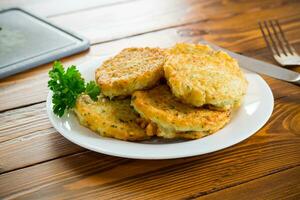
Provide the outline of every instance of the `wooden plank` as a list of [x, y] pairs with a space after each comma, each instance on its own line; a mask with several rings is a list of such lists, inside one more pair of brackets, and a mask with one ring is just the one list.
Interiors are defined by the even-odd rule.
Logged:
[[[0, 125], [2, 143], [0, 143], [0, 173], [3, 173], [49, 160], [74, 153], [82, 152], [83, 149], [69, 142], [54, 130], [47, 118], [47, 115], [44, 108], [44, 102], [40, 105], [36, 105], [6, 112], [1, 115], [4, 123]], [[300, 100], [300, 94], [275, 100], [275, 109], [267, 125], [262, 128], [253, 138], [262, 138], [253, 140], [259, 142], [271, 141], [274, 139], [289, 139], [293, 140], [295, 136], [299, 136], [300, 130], [298, 120], [300, 116], [300, 108], [298, 103]], [[25, 159], [23, 157], [28, 155], [32, 155]], [[16, 124], [16, 126], [12, 126], [12, 122]], [[33, 128], [28, 129], [29, 125]]]
[[114, 7], [108, 7], [89, 10], [50, 18], [50, 20], [55, 23], [61, 25], [78, 33], [90, 39], [91, 43], [96, 43], [113, 40], [121, 38], [161, 29], [185, 24], [206, 19], [200, 12], [195, 12], [195, 8], [199, 10], [200, 6], [208, 6], [215, 3], [215, 0], [207, 2], [208, 1], [182, 0], [167, 0], [163, 1], [157, 0], [149, 1], [145, 0], [141, 0], [113, 6]]
[[[224, 47], [230, 47], [229, 49], [239, 52], [244, 52], [251, 51], [249, 54], [254, 57], [264, 53], [264, 56], [258, 57], [261, 59], [267, 60], [274, 63], [272, 59], [266, 59], [270, 56], [263, 40], [257, 28], [253, 26], [249, 33], [251, 35], [256, 35], [256, 37], [248, 40], [244, 40], [245, 45], [239, 46], [242, 44], [232, 44], [232, 35], [226, 42], [226, 36], [229, 37], [227, 33], [223, 35], [218, 29], [213, 31], [209, 34], [204, 31], [210, 27], [202, 23], [197, 23], [197, 24], [176, 28], [169, 29], [116, 41], [93, 46], [91, 48], [89, 52], [84, 53], [63, 59], [61, 60], [67, 65], [75, 64], [76, 65], [93, 58], [90, 57], [108, 56], [115, 53], [126, 47], [133, 46], [160, 46], [165, 47], [170, 46], [177, 42], [184, 41], [197, 41], [203, 37], [210, 41], [214, 41], [215, 35], [219, 35], [225, 40], [219, 43]], [[52, 65], [48, 64], [5, 79], [0, 81], [0, 111], [6, 110], [39, 102], [44, 101], [48, 92], [47, 85], [48, 77], [47, 72]], [[298, 87], [284, 82], [268, 78], [267, 81], [272, 86], [273, 92], [275, 97], [280, 97], [300, 92], [299, 91]], [[288, 39], [296, 44], [296, 48], [300, 51], [300, 41], [297, 43], [297, 36], [295, 33], [299, 34], [300, 24], [293, 19], [285, 23], [283, 27], [286, 31]], [[235, 39], [239, 42], [240, 35]], [[242, 27], [246, 28], [245, 23]], [[259, 53], [255, 54], [254, 50]], [[299, 26], [295, 26], [296, 22]]]
[[[287, 3], [281, 0], [275, 1], [267, 1], [253, 2], [245, 1], [238, 4], [228, 2], [224, 4], [220, 1], [216, 0], [210, 1], [184, 0], [168, 0], [162, 1], [158, 0], [148, 1], [146, 0], [136, 1], [110, 7], [102, 8], [68, 14], [51, 18], [51, 21], [77, 32], [90, 39], [92, 43], [97, 43], [116, 39], [153, 31], [199, 22], [210, 24], [210, 28], [219, 29], [221, 29], [220, 33], [215, 36], [215, 41], [222, 41], [221, 33], [231, 37], [231, 41], [236, 41], [234, 37], [239, 36], [239, 42], [243, 44], [243, 38], [256, 36], [243, 32], [254, 26], [257, 30], [257, 19], [266, 19], [274, 16], [274, 12], [278, 17], [285, 18], [288, 16], [295, 16], [299, 15], [299, 9], [296, 9], [300, 2], [294, 1]], [[238, 30], [238, 34], [231, 34]], [[205, 29], [208, 33], [210, 29]]]
[[0, 8], [2, 9], [14, 7], [20, 7], [30, 11], [41, 16], [46, 17], [51, 17], [68, 13], [80, 12], [79, 11], [92, 9], [102, 7], [112, 6], [116, 4], [125, 3], [130, 1], [132, 0], [100, 0], [102, 1], [96, 0], [87, 0], [83, 1], [77, 0], [57, 0], [45, 1], [29, 0], [23, 1], [25, 0], [1, 0], [0, 4]]
[[52, 125], [49, 120], [46, 111], [46, 107], [45, 103], [42, 103], [31, 106], [25, 107], [26, 108], [17, 109], [2, 113], [0, 115], [1, 122], [0, 127], [0, 143], [19, 137], [32, 134], [39, 131], [43, 131], [47, 129], [51, 129]]
[[57, 133], [54, 128], [50, 128], [42, 131], [37, 131], [31, 134], [8, 141], [4, 142], [0, 144], [1, 159], [0, 164], [0, 173], [1, 173], [32, 165], [43, 162], [60, 157], [80, 152], [85, 151], [84, 149], [70, 142]]
[[[23, 106], [45, 101], [48, 93], [47, 83], [48, 79], [48, 72], [51, 67], [51, 63], [37, 68], [33, 69], [27, 71], [2, 80], [0, 80], [0, 111], [6, 110]], [[68, 57], [62, 60], [65, 65], [68, 66], [74, 64], [76, 65], [86, 61], [92, 59], [92, 58], [88, 56], [86, 52], [70, 57]]]
[[[300, 199], [300, 168], [299, 166], [281, 172], [250, 181], [250, 182], [216, 192], [203, 196], [199, 193], [191, 196], [191, 198], [201, 200], [213, 200], [224, 199], [228, 200], [243, 199], [269, 199], [267, 200], [275, 199], [273, 200], [282, 199]], [[199, 195], [201, 197], [194, 198]]]
[[0, 175], [0, 196], [3, 198], [9, 198], [35, 199], [42, 196], [51, 199], [61, 199], [70, 198], [89, 199], [93, 198], [110, 199], [139, 199], [148, 198], [157, 199], [161, 197], [165, 199], [179, 199], [192, 196], [196, 193], [207, 194], [234, 185], [239, 184], [286, 169], [300, 165], [300, 137], [294, 136], [280, 132], [275, 132], [276, 128], [269, 127], [267, 132], [261, 132], [240, 144], [224, 150], [206, 155], [183, 159], [155, 161], [133, 160], [124, 159], [102, 155], [91, 152], [87, 152], [76, 155], [65, 157], [37, 165], [25, 168]]

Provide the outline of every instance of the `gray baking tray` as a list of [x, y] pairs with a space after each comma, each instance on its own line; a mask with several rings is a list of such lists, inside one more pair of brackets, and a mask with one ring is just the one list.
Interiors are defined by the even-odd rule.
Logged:
[[9, 8], [11, 9], [0, 10], [0, 79], [19, 72], [41, 65], [85, 50], [89, 48], [89, 41], [86, 39], [71, 32], [61, 28], [51, 23], [46, 20], [31, 13], [23, 9], [17, 8]]

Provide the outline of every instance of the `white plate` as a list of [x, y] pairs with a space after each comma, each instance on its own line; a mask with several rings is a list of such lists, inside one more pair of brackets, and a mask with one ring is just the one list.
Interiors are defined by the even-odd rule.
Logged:
[[[52, 93], [49, 93], [47, 99], [47, 110], [49, 118], [54, 127], [66, 138], [75, 144], [94, 151], [110, 155], [129, 158], [146, 159], [166, 159], [187, 157], [204, 154], [220, 150], [233, 145], [251, 136], [263, 126], [267, 121], [272, 113], [274, 102], [272, 93], [269, 87], [261, 77], [253, 72], [245, 71], [246, 77], [249, 83], [248, 91], [243, 104], [233, 115], [231, 121], [222, 129], [214, 134], [201, 139], [188, 141], [180, 141], [166, 142], [158, 140], [153, 140], [149, 142], [130, 142], [114, 139], [102, 137], [98, 135], [86, 128], [80, 125], [75, 116], [72, 112], [65, 114], [63, 118], [58, 118], [52, 111], [52, 105], [51, 101]], [[94, 60], [77, 67], [87, 81], [94, 80], [94, 70], [101, 65], [103, 60]]]

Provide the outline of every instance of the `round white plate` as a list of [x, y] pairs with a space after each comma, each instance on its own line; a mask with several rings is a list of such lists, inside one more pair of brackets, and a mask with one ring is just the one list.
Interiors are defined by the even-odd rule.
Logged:
[[[47, 99], [47, 110], [49, 118], [55, 128], [66, 138], [72, 142], [85, 148], [98, 152], [110, 155], [129, 158], [146, 159], [166, 159], [187, 157], [204, 154], [220, 150], [233, 145], [251, 136], [263, 126], [267, 121], [272, 113], [274, 102], [272, 93], [269, 87], [263, 79], [258, 75], [252, 72], [244, 71], [249, 84], [248, 91], [243, 104], [233, 115], [231, 121], [222, 129], [214, 134], [201, 139], [186, 141], [170, 141], [166, 142], [159, 140], [154, 140], [146, 142], [130, 142], [109, 138], [102, 137], [80, 125], [75, 116], [72, 112], [66, 113], [62, 118], [58, 118], [52, 111], [52, 102], [51, 104], [52, 92], [49, 93]], [[94, 79], [94, 72], [96, 68], [100, 66], [103, 60], [94, 60], [77, 67], [87, 82]]]

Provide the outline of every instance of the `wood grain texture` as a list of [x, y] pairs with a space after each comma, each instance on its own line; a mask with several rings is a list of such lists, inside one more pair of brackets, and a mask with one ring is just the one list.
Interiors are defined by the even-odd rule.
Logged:
[[0, 133], [1, 131], [0, 139], [0, 143], [23, 136], [32, 134], [41, 131], [52, 128], [52, 125], [49, 120], [46, 111], [46, 107], [45, 103], [35, 104], [35, 105], [9, 111], [0, 114], [0, 118], [2, 123], [0, 125]]
[[51, 128], [43, 131], [38, 131], [33, 134], [28, 135], [2, 143], [0, 145], [1, 160], [0, 163], [0, 173], [1, 173], [36, 164], [58, 158], [64, 156], [84, 151], [84, 149], [70, 142], [57, 133], [55, 129]]
[[[299, 87], [269, 77], [263, 76], [272, 89], [275, 99], [274, 112], [266, 125], [250, 138], [232, 147], [210, 154], [183, 159], [152, 161], [126, 159], [108, 156], [89, 151], [69, 142], [56, 132], [48, 120], [45, 110], [45, 100], [48, 92], [47, 85], [49, 64], [0, 80], [0, 199], [157, 199], [278, 199], [299, 199], [300, 140], [300, 92]], [[275, 63], [264, 42], [257, 26], [257, 21], [274, 18], [279, 19], [289, 40], [300, 53], [300, 2], [296, 0], [271, 0], [257, 1], [215, 0], [210, 1], [198, 0], [168, 0], [164, 1], [128, 0], [99, 1], [95, 0], [79, 1], [62, 0], [58, 1], [14, 0], [10, 1], [4, 0], [0, 2], [0, 8], [11, 4], [23, 6], [47, 17], [54, 22], [73, 30], [89, 38], [93, 45], [89, 51], [63, 59], [65, 65], [78, 64], [104, 56], [109, 56], [128, 46], [157, 46], [166, 47], [182, 41], [195, 42], [202, 38], [234, 51], [269, 62]], [[291, 69], [300, 72], [300, 66]]]
[[112, 5], [124, 3], [134, 0], [87, 0], [83, 1], [79, 0], [54, 0], [48, 1], [26, 0], [1, 0], [0, 3], [0, 7], [1, 9], [5, 9], [13, 7], [20, 7], [30, 11], [40, 16], [47, 17], [51, 17], [61, 15], [68, 13], [72, 13], [79, 12], [85, 10], [93, 9], [101, 7], [114, 6]]
[[[250, 24], [257, 26], [256, 23], [258, 18], [264, 18], [273, 17], [275, 12], [279, 14], [292, 16], [299, 12], [297, 8], [300, 2], [294, 1], [260, 1], [260, 3], [248, 1], [244, 1], [238, 4], [233, 1], [223, 1], [213, 0], [209, 1], [199, 0], [164, 0], [166, 1], [156, 0], [151, 1], [145, 0], [141, 0], [118, 5], [111, 7], [95, 9], [72, 14], [55, 17], [51, 18], [51, 21], [64, 26], [81, 34], [90, 39], [92, 43], [114, 40], [118, 38], [121, 38], [148, 32], [200, 22], [214, 23], [213, 27], [220, 27], [217, 23], [223, 23], [221, 32], [228, 31], [232, 34], [236, 29], [240, 32], [251, 28]], [[234, 25], [240, 24], [238, 19], [248, 20], [248, 27], [241, 30], [239, 26]], [[242, 32], [239, 36], [250, 36]], [[219, 34], [217, 39], [222, 40]], [[226, 26], [229, 22], [231, 26]], [[111, 18], [107, 16], [113, 16]]]
[[142, 199], [146, 197], [154, 199], [178, 199], [192, 196], [196, 193], [206, 194], [239, 184], [283, 170], [291, 168], [300, 165], [299, 150], [300, 142], [300, 138], [295, 136], [291, 138], [287, 136], [278, 137], [258, 136], [226, 150], [211, 154], [185, 159], [154, 161], [130, 160], [107, 156], [90, 152], [86, 152], [81, 154], [58, 159], [41, 164], [4, 174], [0, 176], [0, 193], [3, 198], [8, 198], [37, 199], [42, 196], [51, 199], [75, 198], [84, 199], [100, 198], [103, 199]]
[[[47, 65], [44, 65], [40, 67], [9, 77], [0, 81], [0, 111], [2, 111], [23, 106], [30, 105], [36, 103], [45, 101], [48, 93], [47, 85], [48, 77], [48, 72], [51, 67], [51, 63]], [[63, 59], [62, 60], [65, 65], [69, 66], [73, 64], [76, 65], [88, 60], [87, 52]]]
[[258, 196], [261, 199], [277, 200], [278, 199], [284, 200], [285, 199], [300, 199], [300, 167], [294, 167], [296, 168], [289, 169], [282, 172], [276, 173], [269, 176], [263, 177], [235, 187], [222, 190], [219, 192], [212, 193], [205, 196], [201, 196], [196, 199], [197, 195], [193, 195], [193, 199], [204, 200], [213, 200], [224, 199], [228, 200], [243, 199], [257, 199]]

